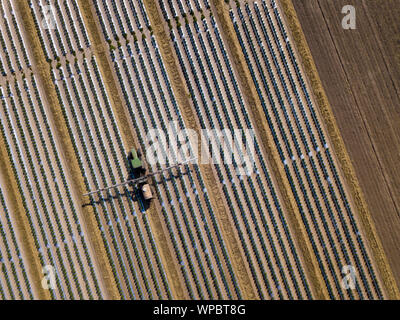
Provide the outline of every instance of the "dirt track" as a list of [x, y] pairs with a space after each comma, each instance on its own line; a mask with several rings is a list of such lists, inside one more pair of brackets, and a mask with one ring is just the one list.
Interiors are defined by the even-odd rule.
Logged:
[[[312, 54], [343, 139], [352, 161], [363, 192], [396, 279], [400, 284], [400, 235], [397, 231], [400, 227], [400, 177], [398, 173], [400, 168], [400, 158], [399, 147], [400, 143], [399, 80], [400, 69], [398, 43], [399, 25], [399, 6], [397, 1], [337, 1], [333, 2], [312, 0], [308, 1], [293, 0], [293, 2]], [[346, 4], [353, 4], [357, 11], [357, 29], [344, 31], [341, 27], [341, 8]]]

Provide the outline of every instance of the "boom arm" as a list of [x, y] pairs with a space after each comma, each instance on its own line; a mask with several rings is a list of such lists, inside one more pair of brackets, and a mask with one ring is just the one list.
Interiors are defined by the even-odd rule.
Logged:
[[83, 196], [86, 196], [102, 192], [108, 190], [112, 189], [129, 184], [136, 184], [145, 180], [150, 177], [163, 173], [163, 172], [182, 165], [190, 162], [194, 160], [196, 160], [196, 158], [192, 158], [190, 159], [185, 161], [168, 167], [155, 172], [149, 174], [145, 176], [134, 179], [128, 180], [124, 182], [107, 187], [93, 191], [83, 194]]

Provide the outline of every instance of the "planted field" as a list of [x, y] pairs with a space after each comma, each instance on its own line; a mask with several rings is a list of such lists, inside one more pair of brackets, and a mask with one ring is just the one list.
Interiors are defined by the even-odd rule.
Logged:
[[[8, 77], [0, 88], [1, 104], [1, 121], [0, 127], [9, 158], [11, 162], [29, 222], [36, 249], [42, 266], [51, 265], [57, 273], [56, 284], [56, 289], [51, 292], [54, 298], [100, 298], [101, 294], [96, 272], [84, 232], [80, 224], [77, 211], [77, 207], [72, 198], [67, 177], [64, 175], [63, 164], [58, 147], [53, 136], [53, 130], [34, 75], [29, 69], [30, 63], [27, 52], [23, 43], [21, 33], [17, 45], [14, 41], [15, 37], [10, 37], [3, 39], [6, 44], [2, 58], [9, 61], [8, 71], [15, 77]], [[9, 29], [10, 20], [17, 31], [19, 26], [10, 3], [5, 3], [1, 8], [4, 18], [2, 22]], [[8, 56], [8, 52], [16, 52], [12, 57]], [[19, 74], [12, 72], [19, 69]], [[19, 56], [24, 57], [22, 61]]]
[[[51, 299], [170, 299], [174, 298], [199, 299], [312, 299], [318, 297], [337, 299], [382, 299], [388, 296], [358, 215], [358, 209], [346, 181], [329, 135], [300, 60], [279, 3], [273, 0], [247, 1], [172, 0], [168, 1], [142, 0], [82, 1], [31, 0], [17, 5], [8, 0], [0, 5], [0, 85], [0, 147], [8, 166], [0, 169], [0, 221], [0, 299], [34, 299], [44, 290], [38, 280], [42, 266], [55, 271], [55, 286], [47, 291]], [[153, 142], [148, 135], [153, 128], [172, 135], [188, 128], [197, 133], [204, 129], [214, 129], [205, 136], [221, 147], [228, 139], [217, 131], [251, 130], [255, 150], [248, 159], [243, 152], [243, 137], [219, 149], [220, 163], [185, 164], [149, 179], [154, 199], [146, 202], [138, 188], [127, 185], [86, 196], [82, 194], [135, 178], [127, 155], [133, 147], [141, 152], [143, 161]], [[144, 163], [150, 173], [182, 161], [183, 149], [170, 149], [171, 136], [166, 141], [158, 140], [159, 154], [173, 151], [163, 164]], [[353, 266], [357, 279], [354, 290], [343, 287], [343, 269]], [[13, 201], [20, 198], [21, 218]], [[223, 161], [228, 153], [236, 154], [229, 163]], [[32, 247], [20, 243], [25, 237]]]
[[[5, 142], [14, 167], [15, 173], [28, 215], [33, 235], [42, 265], [52, 265], [62, 277], [57, 283], [59, 297], [90, 296], [99, 294], [100, 292], [83, 230], [80, 225], [76, 206], [73, 202], [67, 181], [63, 173], [63, 168], [47, 117], [36, 84], [34, 76], [16, 82], [1, 89], [2, 101], [1, 120], [1, 128], [3, 135], [7, 138]], [[29, 108], [20, 109], [16, 106], [23, 104]]]
[[[157, 193], [157, 200], [158, 213], [162, 215], [169, 239], [189, 298], [227, 298], [240, 297], [240, 293], [218, 225], [211, 206], [209, 196], [198, 168], [189, 171], [188, 165], [180, 169], [181, 177], [171, 179], [168, 175], [154, 180], [154, 186]], [[122, 93], [132, 127], [142, 151], [150, 146], [146, 136], [150, 128], [160, 128], [166, 131], [173, 120], [172, 131], [185, 128], [181, 113], [177, 104], [155, 39], [151, 32], [151, 27], [142, 2], [134, 3], [130, 2], [129, 7], [122, 3], [111, 7], [105, 3], [95, 6], [98, 16], [104, 17], [100, 22], [104, 39], [108, 41], [110, 46], [110, 58], [115, 69], [115, 74]], [[178, 155], [173, 154], [174, 158], [168, 161], [175, 162]], [[135, 25], [130, 25], [129, 21], [135, 21]], [[160, 168], [154, 167], [153, 171]], [[164, 150], [168, 147], [163, 145]]]
[[[79, 164], [87, 190], [93, 190], [122, 181], [128, 176], [127, 150], [122, 143], [121, 135], [114, 116], [96, 60], [88, 46], [85, 52], [79, 52], [79, 45], [70, 47], [67, 52], [63, 43], [80, 44], [80, 34], [84, 39], [86, 34], [79, 19], [69, 26], [73, 32], [65, 32], [66, 26], [63, 22], [56, 29], [42, 34], [44, 44], [53, 49], [56, 56], [51, 73], [58, 99]], [[86, 205], [93, 205], [95, 215], [113, 272], [118, 290], [122, 298], [168, 298], [170, 294], [164, 271], [146, 216], [141, 214], [139, 206], [135, 207], [130, 191], [126, 188], [115, 196], [110, 192], [104, 195], [100, 200], [91, 198]], [[56, 13], [60, 22], [70, 19], [71, 12], [61, 10]], [[70, 3], [76, 17], [80, 17], [78, 5], [74, 1]], [[35, 3], [31, 6], [33, 15], [37, 13]], [[38, 32], [43, 31], [38, 27]]]
[[[237, 164], [229, 165], [215, 165], [214, 169], [222, 188], [223, 195], [226, 200], [226, 205], [230, 213], [248, 265], [257, 294], [261, 298], [310, 298], [311, 293], [291, 231], [282, 208], [264, 156], [260, 147], [258, 137], [255, 141], [256, 156], [255, 161], [255, 173], [244, 177], [235, 175]], [[195, 5], [186, 11], [176, 1], [167, 6], [159, 2], [164, 17], [171, 27], [170, 34], [182, 73], [186, 82], [201, 128], [253, 129], [253, 125], [245, 106], [236, 78], [216, 21], [206, 3], [201, 11], [197, 11]], [[181, 25], [179, 18], [183, 20]]]
[[[11, 299], [31, 299], [35, 298], [31, 284], [32, 279], [28, 276], [27, 265], [27, 261], [26, 257], [21, 249], [21, 244], [15, 221], [12, 216], [9, 204], [9, 200], [6, 199], [6, 195], [1, 187], [0, 190], [0, 209], [2, 213], [0, 217], [0, 296], [2, 300]], [[4, 178], [0, 176], [1, 185], [5, 185]]]

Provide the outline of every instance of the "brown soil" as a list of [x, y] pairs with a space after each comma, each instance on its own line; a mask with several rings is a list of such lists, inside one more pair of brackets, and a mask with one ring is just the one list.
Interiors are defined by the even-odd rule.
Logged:
[[[400, 238], [398, 231], [400, 227], [399, 207], [400, 199], [400, 177], [397, 173], [399, 169], [400, 113], [397, 107], [399, 103], [399, 69], [398, 42], [394, 39], [398, 33], [398, 20], [396, 26], [395, 1], [382, 2], [372, 1], [343, 1], [293, 0], [294, 8], [291, 0], [282, 0], [283, 6], [319, 106], [355, 202], [381, 275], [390, 298], [399, 298], [398, 291], [380, 241], [375, 230], [375, 225], [398, 283], [400, 283], [400, 250], [398, 245]], [[341, 8], [348, 4], [353, 4], [357, 11], [357, 30], [343, 30], [341, 26]], [[382, 40], [389, 41], [388, 45], [384, 45]], [[367, 198], [365, 202], [363, 192]], [[302, 32], [302, 27], [306, 36]]]

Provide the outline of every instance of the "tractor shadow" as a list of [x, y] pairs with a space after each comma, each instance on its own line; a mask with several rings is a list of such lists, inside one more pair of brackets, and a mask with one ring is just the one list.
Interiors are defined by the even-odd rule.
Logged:
[[[144, 199], [140, 191], [134, 187], [129, 184], [125, 186], [120, 188], [89, 196], [91, 200], [85, 202], [82, 206], [82, 208], [89, 207], [94, 207], [99, 206], [106, 205], [119, 200], [126, 201], [132, 201], [137, 203], [141, 211], [147, 210], [150, 206], [150, 201]], [[123, 189], [125, 191], [119, 191]]]
[[149, 181], [149, 184], [154, 186], [164, 184], [173, 180], [176, 180], [194, 171], [192, 169], [188, 169], [183, 172], [177, 173], [165, 173], [163, 176], [161, 173], [160, 177], [151, 179], [151, 181]]
[[[125, 192], [121, 192], [117, 190], [115, 191], [105, 191], [102, 193], [97, 194], [89, 196], [92, 200], [86, 202], [82, 205], [83, 209], [84, 207], [93, 206], [97, 206], [102, 204], [106, 204], [112, 201], [120, 199], [127, 199], [131, 198], [132, 200], [132, 191], [126, 190]], [[104, 194], [107, 193], [106, 197]], [[113, 192], [113, 194], [110, 193]]]

